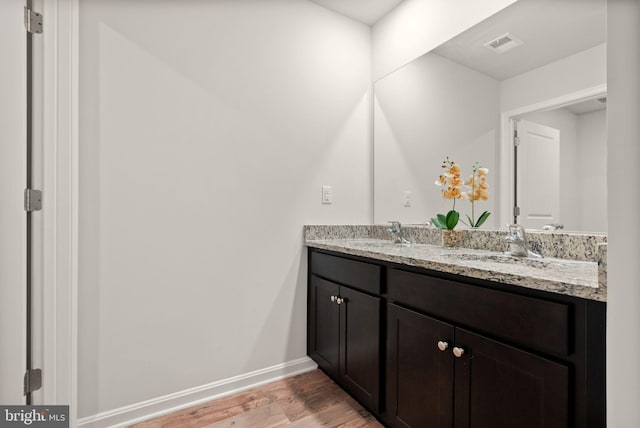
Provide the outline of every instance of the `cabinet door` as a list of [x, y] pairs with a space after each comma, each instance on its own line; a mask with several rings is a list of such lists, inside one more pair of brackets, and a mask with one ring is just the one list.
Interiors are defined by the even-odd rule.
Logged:
[[456, 328], [456, 346], [465, 350], [461, 358], [455, 358], [455, 428], [568, 428], [569, 389], [568, 368], [560, 364], [464, 330]]
[[[451, 428], [453, 424], [453, 396], [454, 362], [451, 352], [454, 336], [453, 326], [415, 312], [388, 303], [387, 323], [387, 396], [388, 422], [394, 427], [437, 428]], [[438, 347], [438, 342], [444, 342], [449, 346], [442, 352]]]
[[341, 384], [349, 393], [372, 411], [378, 412], [379, 408], [380, 386], [380, 363], [381, 341], [380, 330], [381, 298], [372, 296], [346, 287], [341, 287], [340, 294], [342, 301], [340, 305], [341, 322], [340, 349], [340, 378]]
[[335, 284], [312, 275], [310, 280], [309, 293], [309, 337], [308, 350], [309, 354], [327, 374], [335, 380], [339, 379], [339, 312], [340, 306], [330, 298], [339, 296], [339, 286]]

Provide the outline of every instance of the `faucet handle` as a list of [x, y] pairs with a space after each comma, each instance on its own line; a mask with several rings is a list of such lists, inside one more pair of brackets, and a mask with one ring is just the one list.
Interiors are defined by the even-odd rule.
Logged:
[[517, 236], [521, 238], [524, 238], [525, 231], [524, 227], [520, 224], [510, 224], [506, 226], [508, 226], [509, 232], [512, 235]]
[[553, 223], [551, 224], [547, 224], [542, 227], [542, 230], [556, 230], [563, 229], [564, 227], [564, 225], [559, 223]]
[[388, 223], [392, 224], [390, 229], [388, 229], [390, 232], [395, 233], [399, 232], [401, 229], [401, 223], [398, 221], [389, 221]]
[[526, 240], [524, 227], [519, 224], [510, 224], [506, 226], [508, 226], [509, 232], [508, 236], [506, 238], [506, 242], [510, 244], [515, 243], [522, 243], [526, 246]]

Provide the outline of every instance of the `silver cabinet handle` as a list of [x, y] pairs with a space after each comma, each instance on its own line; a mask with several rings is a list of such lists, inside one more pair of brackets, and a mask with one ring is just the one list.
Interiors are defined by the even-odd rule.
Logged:
[[462, 348], [456, 347], [453, 348], [453, 353], [455, 357], [459, 358], [462, 357], [465, 352], [466, 351]]
[[339, 305], [343, 303], [346, 300], [337, 296], [332, 295], [331, 297], [330, 295], [330, 300], [333, 302], [337, 303]]
[[438, 341], [437, 346], [440, 351], [445, 351], [449, 346], [448, 342], [442, 341]]

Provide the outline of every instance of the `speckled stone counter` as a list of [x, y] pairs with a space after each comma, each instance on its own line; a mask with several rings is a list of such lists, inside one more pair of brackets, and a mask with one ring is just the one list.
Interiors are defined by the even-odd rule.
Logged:
[[[305, 226], [305, 242], [307, 246], [368, 258], [492, 281], [599, 301], [606, 301], [606, 237], [577, 235], [577, 244], [564, 232], [559, 238], [546, 232], [543, 237], [549, 242], [562, 242], [561, 252], [574, 255], [576, 259], [548, 257], [541, 259], [525, 259], [513, 258], [504, 254], [506, 248], [503, 244], [505, 233], [500, 231], [477, 233], [482, 231], [467, 231], [475, 236], [467, 237], [460, 248], [445, 248], [441, 246], [441, 231], [433, 228], [424, 228], [420, 231], [405, 228], [405, 236], [413, 243], [409, 246], [403, 246], [392, 242], [386, 228], [381, 226]], [[490, 250], [476, 248], [485, 244]], [[474, 238], [485, 243], [472, 242]], [[422, 238], [416, 239], [420, 233]]]

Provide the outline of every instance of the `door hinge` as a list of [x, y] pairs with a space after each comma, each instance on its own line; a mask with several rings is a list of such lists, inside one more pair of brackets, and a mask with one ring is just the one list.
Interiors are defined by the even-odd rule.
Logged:
[[517, 135], [515, 136], [514, 137], [514, 146], [517, 147], [520, 145], [520, 139]]
[[42, 14], [39, 13], [26, 6], [24, 8], [24, 21], [25, 27], [28, 32], [32, 34], [41, 34], [43, 31], [43, 19]]
[[24, 207], [25, 211], [29, 212], [38, 211], [42, 209], [42, 191], [33, 189], [25, 189], [24, 196]]
[[514, 206], [513, 213], [514, 216], [520, 216], [520, 207], [516, 206]]
[[40, 389], [42, 386], [42, 369], [31, 369], [26, 372], [24, 376], [24, 395]]

